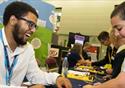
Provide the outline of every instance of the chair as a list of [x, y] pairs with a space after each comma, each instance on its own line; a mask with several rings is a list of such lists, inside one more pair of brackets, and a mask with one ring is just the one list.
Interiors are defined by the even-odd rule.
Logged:
[[58, 65], [56, 61], [56, 58], [52, 57], [48, 57], [45, 62], [46, 66], [48, 72], [58, 72]]

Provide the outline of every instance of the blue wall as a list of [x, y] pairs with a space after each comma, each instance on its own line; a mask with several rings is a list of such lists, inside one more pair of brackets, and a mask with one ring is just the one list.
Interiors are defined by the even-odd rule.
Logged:
[[[46, 27], [50, 29], [53, 29], [53, 25], [52, 24], [49, 20], [50, 15], [53, 15], [54, 6], [53, 6], [49, 4], [44, 2], [45, 1], [39, 0], [19, 0], [25, 2], [31, 5], [37, 10], [39, 15], [39, 19], [42, 20], [46, 21]], [[5, 7], [10, 3], [14, 1], [19, 1], [17, 0], [3, 0], [2, 4], [1, 2], [0, 5], [0, 12], [1, 10], [0, 15], [0, 21], [2, 24], [2, 18]]]

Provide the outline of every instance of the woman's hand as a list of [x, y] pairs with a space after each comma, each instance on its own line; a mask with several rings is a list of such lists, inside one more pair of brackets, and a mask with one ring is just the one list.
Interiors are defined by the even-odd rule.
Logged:
[[91, 65], [92, 62], [89, 60], [79, 60], [77, 64], [76, 63], [77, 67], [79, 65], [87, 65], [87, 66]]
[[93, 88], [93, 86], [91, 85], [86, 85], [81, 88]]

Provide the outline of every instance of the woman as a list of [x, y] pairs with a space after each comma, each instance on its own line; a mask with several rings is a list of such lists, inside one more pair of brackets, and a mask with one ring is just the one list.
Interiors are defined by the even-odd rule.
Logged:
[[78, 64], [83, 64], [85, 60], [84, 59], [82, 55], [82, 45], [78, 43], [75, 43], [73, 47], [72, 49], [71, 47], [71, 50], [69, 54], [68, 55], [69, 68], [72, 68]]

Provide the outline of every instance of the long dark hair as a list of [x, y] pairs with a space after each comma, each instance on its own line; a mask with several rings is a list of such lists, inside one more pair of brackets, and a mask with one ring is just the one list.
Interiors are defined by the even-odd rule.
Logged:
[[112, 12], [110, 18], [111, 18], [118, 15], [122, 20], [125, 20], [125, 2], [123, 2], [115, 8]]
[[82, 44], [76, 43], [75, 43], [73, 47], [72, 49], [71, 47], [71, 52], [75, 52], [79, 54], [82, 54], [82, 46], [83, 48]]

